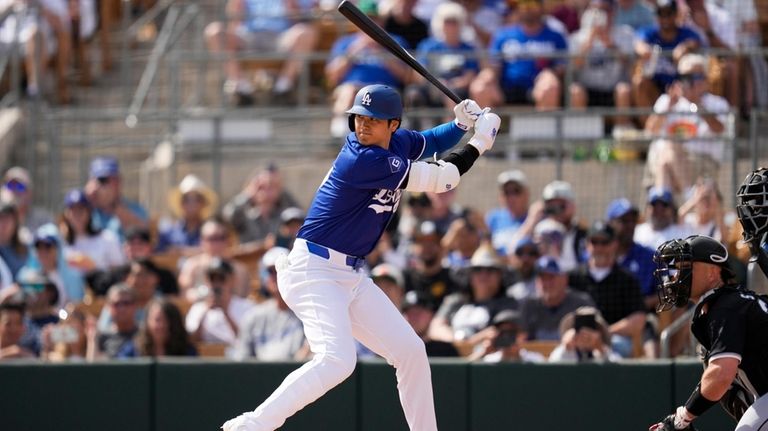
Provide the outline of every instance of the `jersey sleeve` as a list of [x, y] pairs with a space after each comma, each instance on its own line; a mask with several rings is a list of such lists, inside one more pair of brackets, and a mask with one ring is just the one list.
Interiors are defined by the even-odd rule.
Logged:
[[709, 358], [730, 354], [735, 357], [741, 357], [744, 351], [746, 330], [746, 316], [737, 308], [732, 307], [727, 304], [716, 304], [709, 312], [708, 329], [711, 342], [711, 348], [709, 351]]
[[352, 166], [342, 172], [343, 178], [350, 186], [361, 189], [382, 189], [395, 190], [399, 188], [407, 173], [410, 167], [410, 161], [394, 153], [382, 149], [372, 148], [368, 151], [362, 152]]

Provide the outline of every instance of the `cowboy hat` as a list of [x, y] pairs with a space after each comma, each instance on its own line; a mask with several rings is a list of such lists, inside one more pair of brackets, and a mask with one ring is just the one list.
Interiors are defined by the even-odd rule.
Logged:
[[179, 218], [182, 214], [182, 199], [183, 195], [193, 192], [200, 194], [205, 198], [206, 203], [202, 211], [203, 220], [209, 218], [213, 213], [217, 207], [218, 203], [218, 195], [199, 178], [193, 174], [189, 174], [183, 178], [178, 187], [171, 190], [168, 197], [168, 202], [170, 207], [174, 214]]

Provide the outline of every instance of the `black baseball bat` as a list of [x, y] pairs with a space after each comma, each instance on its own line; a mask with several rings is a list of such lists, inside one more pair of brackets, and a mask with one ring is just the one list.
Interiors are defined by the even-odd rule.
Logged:
[[391, 53], [404, 62], [435, 86], [453, 101], [458, 103], [463, 100], [440, 81], [422, 65], [407, 51], [401, 46], [384, 30], [374, 22], [352, 3], [347, 0], [343, 0], [338, 7], [338, 11], [356, 26]]

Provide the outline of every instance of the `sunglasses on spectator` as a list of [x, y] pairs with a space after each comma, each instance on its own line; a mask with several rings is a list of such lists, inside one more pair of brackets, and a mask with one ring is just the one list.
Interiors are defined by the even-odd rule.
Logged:
[[57, 246], [53, 243], [43, 241], [39, 241], [34, 244], [35, 249], [44, 249], [48, 250], [53, 249]]
[[100, 185], [105, 185], [109, 183], [110, 181], [110, 177], [98, 177], [97, 180]]
[[611, 239], [601, 238], [592, 238], [590, 239], [589, 240], [590, 244], [597, 246], [605, 246], [610, 244], [611, 243]]
[[201, 238], [205, 241], [212, 242], [223, 242], [227, 240], [227, 236], [225, 235], [210, 235], [212, 236], [208, 236]]
[[226, 282], [229, 276], [223, 273], [211, 273], [213, 274], [208, 274], [208, 279], [212, 285], [215, 285], [220, 286]]
[[504, 189], [504, 194], [507, 196], [515, 196], [520, 195], [523, 193], [524, 189], [521, 187], [507, 187], [505, 188]]
[[691, 74], [684, 74], [680, 75], [679, 79], [682, 81], [687, 82], [697, 82], [706, 81], [707, 77], [705, 74], [701, 73], [693, 73]]
[[118, 301], [110, 302], [110, 305], [117, 308], [126, 307], [130, 306], [134, 304], [134, 301], [126, 300], [120, 300]]
[[531, 249], [525, 250], [526, 249], [523, 249], [515, 251], [515, 255], [519, 257], [527, 256], [530, 257], [536, 257], [540, 256], [538, 250]]
[[195, 193], [189, 193], [182, 196], [182, 203], [188, 203], [195, 202], [199, 203], [205, 201], [204, 197]]
[[22, 193], [26, 191], [28, 186], [24, 183], [16, 179], [11, 179], [13, 180], [10, 180], [5, 183], [5, 187], [11, 191], [17, 193]]
[[650, 202], [653, 207], [659, 206], [663, 208], [669, 208], [670, 206], [670, 204], [664, 201], [657, 200], [657, 201]]

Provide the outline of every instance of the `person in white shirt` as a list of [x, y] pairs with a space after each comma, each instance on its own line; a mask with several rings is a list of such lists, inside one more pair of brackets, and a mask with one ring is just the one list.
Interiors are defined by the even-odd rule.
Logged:
[[667, 187], [677, 193], [687, 194], [699, 178], [706, 177], [717, 178], [720, 164], [725, 155], [725, 143], [720, 137], [727, 133], [729, 104], [724, 98], [709, 93], [706, 73], [707, 61], [704, 56], [697, 54], [687, 54], [678, 62], [678, 78], [665, 93], [658, 98], [653, 108], [655, 114], [649, 117], [645, 128], [651, 135], [661, 137], [651, 143], [647, 158], [645, 183], [649, 186]]
[[716, 184], [712, 179], [706, 179], [700, 181], [694, 186], [691, 198], [682, 205], [678, 211], [678, 216], [685, 224], [691, 228], [692, 234], [709, 236], [721, 242], [728, 238], [728, 234], [727, 225], [725, 221], [725, 212], [723, 208], [723, 197]]
[[595, 307], [584, 306], [567, 315], [561, 320], [560, 329], [562, 335], [560, 344], [552, 351], [549, 357], [549, 362], [615, 362], [621, 360], [620, 356], [611, 349], [609, 339], [608, 326], [599, 311]]
[[237, 341], [239, 329], [246, 315], [255, 305], [253, 301], [235, 296], [233, 292], [235, 281], [235, 270], [233, 266], [227, 259], [213, 258], [210, 262], [205, 272], [209, 293], [204, 299], [193, 304], [186, 316], [185, 326], [194, 342], [221, 343], [234, 347]]
[[676, 238], [685, 238], [693, 233], [689, 226], [677, 223], [677, 210], [671, 190], [659, 187], [654, 187], [649, 190], [645, 215], [647, 221], [637, 226], [635, 230], [634, 241], [639, 244], [655, 250], [665, 241]]

